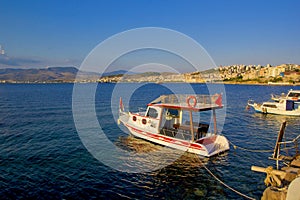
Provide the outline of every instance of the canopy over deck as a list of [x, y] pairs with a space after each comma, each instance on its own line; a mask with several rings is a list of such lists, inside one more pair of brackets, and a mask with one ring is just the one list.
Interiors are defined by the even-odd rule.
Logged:
[[196, 112], [211, 110], [223, 108], [222, 101], [222, 96], [221, 94], [209, 95], [205, 95], [185, 94], [174, 94], [170, 95], [163, 95], [159, 97], [147, 105], [149, 105], [161, 107], [177, 109], [190, 110]]

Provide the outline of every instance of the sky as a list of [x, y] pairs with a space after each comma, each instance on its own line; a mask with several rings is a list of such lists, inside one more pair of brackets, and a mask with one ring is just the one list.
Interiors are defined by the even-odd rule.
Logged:
[[[300, 0], [294, 0], [190, 0], [126, 0], [122, 1], [110, 0], [22, 0], [0, 0], [0, 44], [5, 51], [5, 55], [0, 55], [0, 68], [25, 68], [53, 66], [72, 66], [79, 67], [89, 53], [100, 43], [114, 35], [131, 29], [147, 27], [159, 27], [174, 30], [184, 34], [196, 41], [206, 50], [217, 66], [221, 65], [244, 64], [277, 65], [285, 63], [291, 63], [300, 64]], [[119, 65], [130, 65], [134, 56], [115, 62]], [[119, 66], [115, 66], [116, 71]]]

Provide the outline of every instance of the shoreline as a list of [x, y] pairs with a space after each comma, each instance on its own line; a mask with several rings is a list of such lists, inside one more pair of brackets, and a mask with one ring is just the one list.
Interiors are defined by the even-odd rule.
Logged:
[[162, 82], [158, 83], [154, 82], [112, 82], [99, 82], [95, 81], [87, 82], [71, 82], [73, 81], [65, 82], [58, 81], [56, 82], [0, 82], [0, 85], [9, 84], [79, 84], [77, 83], [84, 84], [95, 83], [104, 84], [108, 84], [127, 83], [144, 83], [163, 84], [171, 84], [169, 83], [176, 84], [183, 84], [181, 83], [190, 84], [215, 84], [234, 85], [251, 85], [270, 86], [300, 86], [300, 83], [296, 83], [292, 84], [288, 83], [269, 83], [249, 82], [236, 82], [232, 81], [214, 82], [169, 82], [171, 81], [166, 82]]

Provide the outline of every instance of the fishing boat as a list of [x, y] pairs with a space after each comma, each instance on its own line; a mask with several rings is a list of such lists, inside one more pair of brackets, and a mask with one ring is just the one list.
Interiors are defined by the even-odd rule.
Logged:
[[295, 116], [300, 116], [300, 110], [299, 101], [292, 100], [285, 98], [281, 98], [277, 100], [279, 101], [268, 102], [264, 102], [260, 104], [261, 103], [256, 103], [252, 100], [248, 100], [247, 106], [249, 107], [253, 107], [255, 111], [259, 113], [270, 114], [284, 115]]
[[278, 102], [282, 99], [285, 99], [295, 101], [300, 101], [300, 90], [291, 90], [293, 89], [289, 90], [287, 95], [286, 96], [283, 92], [281, 95], [277, 95], [271, 94], [272, 101], [273, 100], [277, 102]]
[[[223, 107], [221, 94], [209, 95], [179, 95], [174, 94], [170, 95], [163, 95], [153, 101], [147, 105], [146, 112], [139, 112], [133, 113], [128, 111], [124, 111], [124, 106], [120, 97], [119, 122], [122, 123], [127, 128], [133, 136], [158, 144], [207, 157], [210, 157], [225, 151], [229, 150], [229, 143], [225, 136], [220, 135], [217, 130], [216, 109], [221, 109]], [[193, 115], [199, 112], [212, 112], [213, 124], [213, 133], [209, 127], [209, 123], [195, 122]]]

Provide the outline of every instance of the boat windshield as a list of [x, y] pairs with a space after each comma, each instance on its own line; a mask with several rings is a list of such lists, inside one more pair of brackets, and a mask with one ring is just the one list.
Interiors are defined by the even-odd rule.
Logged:
[[290, 92], [288, 96], [289, 97], [299, 97], [300, 95], [299, 93], [294, 92]]
[[147, 114], [146, 115], [147, 117], [156, 118], [158, 117], [158, 111], [155, 109], [150, 107], [148, 110]]

